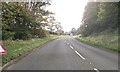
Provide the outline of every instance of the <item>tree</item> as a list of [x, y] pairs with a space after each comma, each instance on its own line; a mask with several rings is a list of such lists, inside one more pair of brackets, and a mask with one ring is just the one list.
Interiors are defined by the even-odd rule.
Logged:
[[2, 32], [3, 36], [2, 34], [3, 37], [1, 38], [6, 39], [30, 39], [34, 34], [31, 33], [33, 29], [34, 30], [40, 30], [45, 31], [41, 29], [44, 29], [42, 28], [48, 25], [48, 24], [44, 22], [46, 22], [46, 18], [42, 17], [49, 14], [49, 11], [47, 11], [41, 8], [41, 7], [47, 5], [45, 4], [49, 4], [49, 3], [45, 1], [40, 1], [42, 2], [31, 2], [30, 4], [26, 2], [18, 3], [19, 2], [7, 3], [3, 2], [2, 5], [2, 30], [3, 34]]
[[74, 28], [72, 28], [71, 31], [72, 35], [77, 35], [77, 30]]
[[55, 29], [56, 27], [57, 32], [61, 33], [62, 29], [61, 23], [60, 22], [56, 22], [55, 25]]
[[110, 2], [90, 2], [86, 5], [84, 14], [83, 16], [82, 23], [79, 29], [78, 28], [79, 32], [80, 34], [81, 32], [82, 36], [88, 36], [92, 34], [92, 33], [96, 33], [104, 31], [108, 29], [112, 30], [116, 30], [118, 26], [118, 3]]
[[62, 34], [63, 32], [62, 28], [61, 23], [56, 21], [55, 17], [53, 16], [54, 14], [53, 12], [52, 15], [51, 14], [48, 18], [47, 16], [48, 22], [48, 29], [53, 32], [56, 32]]
[[[97, 26], [96, 23], [97, 18], [97, 14], [99, 11], [99, 3], [93, 2], [89, 2], [87, 6], [86, 5], [85, 10], [82, 22], [83, 23], [81, 27], [82, 31], [82, 34], [85, 36], [87, 36], [94, 32], [95, 27]], [[83, 27], [83, 28], [82, 29], [82, 27]]]
[[100, 5], [101, 10], [100, 11], [99, 13], [98, 11], [98, 17], [97, 22], [99, 26], [101, 29], [101, 30], [105, 30], [109, 28], [113, 29], [117, 29], [116, 28], [118, 24], [118, 3], [112, 2], [108, 3], [102, 2]]
[[55, 29], [55, 20], [56, 20], [54, 16], [50, 16], [46, 19], [48, 19], [48, 25], [49, 23], [48, 27], [49, 25], [48, 30], [49, 28], [51, 32], [52, 30], [52, 33]]

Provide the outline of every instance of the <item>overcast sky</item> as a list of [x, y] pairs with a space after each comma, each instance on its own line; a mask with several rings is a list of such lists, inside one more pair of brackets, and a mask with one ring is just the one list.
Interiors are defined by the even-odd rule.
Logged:
[[52, 4], [47, 8], [48, 10], [54, 12], [55, 13], [55, 17], [57, 21], [61, 22], [61, 24], [63, 28], [64, 31], [70, 31], [74, 26], [76, 29], [80, 26], [83, 14], [85, 5], [86, 5], [88, 0], [52, 0]]

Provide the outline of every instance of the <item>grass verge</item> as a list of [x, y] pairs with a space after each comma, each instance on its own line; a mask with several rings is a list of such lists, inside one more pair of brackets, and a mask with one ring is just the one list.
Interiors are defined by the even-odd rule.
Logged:
[[93, 34], [87, 37], [76, 37], [77, 40], [85, 43], [97, 46], [101, 48], [105, 48], [115, 51], [119, 51], [120, 53], [120, 50], [117, 49], [119, 49], [118, 46], [118, 32], [116, 31], [111, 33], [106, 31], [107, 32], [103, 32], [98, 34]]
[[7, 51], [7, 54], [2, 55], [2, 61], [3, 65], [10, 61], [11, 60], [12, 60], [18, 57], [18, 56], [22, 56], [21, 55], [26, 53], [26, 52], [30, 51], [35, 48], [40, 46], [41, 45], [45, 44], [46, 43], [51, 40], [61, 37], [64, 37], [62, 36], [52, 36], [42, 39], [38, 39], [24, 40], [18, 40], [14, 41], [12, 40], [8, 40], [2, 41], [4, 47]]

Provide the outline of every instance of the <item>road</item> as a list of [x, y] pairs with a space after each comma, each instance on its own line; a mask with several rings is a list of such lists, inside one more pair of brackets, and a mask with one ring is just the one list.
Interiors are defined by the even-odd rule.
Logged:
[[76, 38], [72, 37], [65, 37], [63, 38], [59, 38], [48, 43], [41, 47], [36, 49], [36, 51], [32, 52], [28, 55], [9, 67], [8, 66], [8, 70], [97, 70], [95, 71], [102, 70], [118, 70], [118, 54], [115, 52], [101, 48], [96, 48], [98, 47], [88, 45], [80, 42], [74, 39]]

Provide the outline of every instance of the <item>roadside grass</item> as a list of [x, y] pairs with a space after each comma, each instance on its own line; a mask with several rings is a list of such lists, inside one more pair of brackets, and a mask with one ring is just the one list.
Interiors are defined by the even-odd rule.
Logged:
[[61, 37], [65, 37], [63, 36], [58, 36], [50, 35], [52, 36], [43, 39], [37, 38], [38, 39], [24, 40], [18, 40], [14, 41], [12, 40], [8, 40], [2, 41], [2, 43], [4, 47], [7, 51], [7, 54], [2, 55], [2, 61], [3, 65], [10, 61], [11, 60], [12, 60], [18, 57], [18, 56], [22, 56], [21, 55], [26, 53], [26, 52], [30, 51], [35, 48], [40, 46], [41, 45], [45, 44], [46, 43], [51, 40]]
[[[115, 51], [119, 51], [120, 53], [120, 49], [118, 47], [118, 31], [112, 32], [111, 33], [107, 31], [97, 34], [93, 34], [87, 37], [76, 37], [76, 39], [82, 42], [93, 45], [103, 48], [105, 48]], [[120, 37], [119, 36], [119, 38], [120, 38]]]

